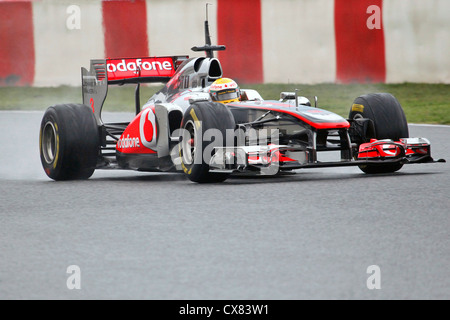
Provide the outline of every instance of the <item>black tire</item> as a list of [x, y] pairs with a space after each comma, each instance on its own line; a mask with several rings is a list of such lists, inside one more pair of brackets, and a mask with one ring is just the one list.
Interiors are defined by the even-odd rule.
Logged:
[[39, 145], [41, 162], [45, 172], [52, 180], [64, 180], [87, 179], [92, 175], [96, 167], [99, 151], [100, 143], [99, 132], [95, 117], [91, 109], [84, 105], [76, 104], [53, 105], [46, 110], [41, 123]]
[[[349, 114], [349, 119], [354, 119], [360, 117], [367, 118], [373, 121], [375, 131], [373, 137], [367, 137], [380, 140], [383, 139], [389, 139], [397, 141], [401, 138], [409, 138], [409, 133], [408, 126], [405, 114], [398, 100], [392, 95], [388, 93], [374, 93], [361, 96], [355, 99]], [[398, 163], [391, 164], [367, 165], [360, 165], [359, 167], [363, 172], [371, 174], [382, 173], [389, 173], [397, 171], [401, 169], [404, 164]]]
[[[181, 165], [184, 172], [191, 181], [200, 183], [223, 182], [228, 178], [229, 173], [221, 173], [209, 172], [209, 159], [205, 160], [204, 153], [206, 148], [212, 151], [214, 147], [232, 146], [235, 141], [226, 141], [226, 131], [230, 129], [234, 131], [235, 125], [235, 120], [230, 110], [223, 104], [212, 102], [199, 102], [190, 106], [185, 113], [181, 125], [183, 131], [183, 135], [180, 145], [180, 150]], [[214, 139], [214, 141], [205, 141], [205, 139], [198, 139], [199, 136], [204, 137], [205, 132], [210, 129], [217, 129], [216, 133], [221, 134], [222, 139]], [[213, 156], [208, 154], [206, 157]]]

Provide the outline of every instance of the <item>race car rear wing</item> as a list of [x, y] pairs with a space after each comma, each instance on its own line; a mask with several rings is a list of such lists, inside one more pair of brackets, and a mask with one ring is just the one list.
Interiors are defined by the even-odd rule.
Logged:
[[171, 56], [169, 57], [155, 57], [133, 58], [106, 59], [106, 71], [108, 80], [108, 84], [138, 83], [161, 82], [168, 82], [175, 72], [177, 68], [184, 60], [188, 59], [188, 56]]
[[189, 56], [168, 56], [164, 57], [121, 58], [111, 59], [95, 59], [90, 61], [90, 70], [81, 67], [83, 104], [91, 107], [96, 117], [98, 124], [101, 125], [101, 110], [107, 95], [108, 85], [137, 84], [135, 100], [136, 100], [136, 114], [140, 110], [139, 99], [139, 89], [140, 83], [165, 83], [169, 81], [183, 61], [187, 60]]

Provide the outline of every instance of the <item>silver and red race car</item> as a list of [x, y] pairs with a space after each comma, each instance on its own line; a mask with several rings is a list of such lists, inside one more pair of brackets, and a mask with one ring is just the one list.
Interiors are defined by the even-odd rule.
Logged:
[[[406, 119], [401, 106], [395, 97], [387, 93], [375, 93], [357, 97], [351, 107], [348, 119], [317, 107], [316, 97], [313, 107], [307, 98], [298, 96], [297, 92], [282, 92], [279, 100], [264, 100], [256, 90], [240, 89], [239, 101], [226, 104], [212, 101], [209, 90], [212, 83], [223, 76], [222, 66], [213, 51], [224, 50], [224, 46], [212, 46], [209, 35], [208, 21], [204, 21], [206, 45], [191, 50], [207, 52], [205, 57], [173, 56], [107, 59], [91, 60], [90, 69], [82, 68], [82, 82], [83, 104], [56, 104], [47, 109], [41, 122], [39, 146], [42, 165], [47, 175], [53, 180], [87, 179], [98, 169], [128, 169], [141, 171], [182, 172], [193, 182], [222, 182], [231, 174], [273, 175], [296, 169], [324, 167], [357, 166], [363, 171], [370, 174], [395, 172], [405, 164], [439, 162], [446, 162], [442, 159], [436, 161], [431, 157], [429, 140], [422, 138], [410, 138]], [[136, 116], [131, 122], [105, 123], [102, 119], [102, 108], [110, 85], [131, 84], [136, 84], [135, 99]], [[164, 82], [164, 87], [140, 107], [140, 83]], [[339, 157], [331, 161], [321, 161], [320, 154], [333, 151]]]

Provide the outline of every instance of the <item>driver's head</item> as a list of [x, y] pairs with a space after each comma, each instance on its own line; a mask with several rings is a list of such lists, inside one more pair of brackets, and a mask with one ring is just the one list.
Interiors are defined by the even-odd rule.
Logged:
[[235, 102], [239, 101], [240, 95], [240, 91], [239, 87], [236, 82], [231, 79], [227, 78], [220, 78], [213, 82], [210, 87], [209, 92], [213, 101], [216, 101], [221, 103], [225, 103]]

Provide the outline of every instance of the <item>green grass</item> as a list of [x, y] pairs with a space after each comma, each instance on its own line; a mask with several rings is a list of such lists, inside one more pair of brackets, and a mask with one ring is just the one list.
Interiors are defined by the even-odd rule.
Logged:
[[[67, 103], [82, 103], [82, 93], [80, 87], [59, 86], [61, 87], [0, 87], [0, 110], [44, 110], [51, 105]], [[123, 86], [109, 86], [108, 93], [103, 110], [106, 111], [113, 111], [134, 112], [134, 95], [135, 87], [130, 85]], [[144, 103], [151, 96], [159, 90], [162, 86], [141, 86], [141, 103]]]
[[[267, 100], [278, 100], [281, 92], [299, 90], [299, 95], [306, 96], [313, 103], [315, 94], [318, 97], [318, 106], [346, 117], [354, 99], [363, 94], [377, 92], [388, 92], [394, 95], [400, 102], [405, 112], [408, 122], [415, 123], [445, 124], [450, 126], [450, 84], [427, 84], [405, 83], [403, 84], [352, 84], [348, 85], [332, 84], [305, 85], [301, 84], [272, 84], [242, 85], [241, 88], [256, 89]], [[72, 87], [62, 86], [53, 88], [17, 87], [0, 87], [0, 110], [45, 110], [49, 105], [64, 103], [81, 103], [81, 91], [79, 87]], [[103, 111], [117, 111], [134, 112], [134, 86], [110, 86]], [[142, 86], [141, 93], [141, 103], [145, 102], [148, 98], [161, 88], [161, 86]]]
[[290, 91], [299, 90], [298, 94], [309, 98], [312, 104], [314, 103], [314, 96], [318, 96], [318, 107], [340, 114], [342, 117], [347, 117], [351, 106], [355, 98], [363, 94], [379, 92], [388, 92], [394, 95], [399, 101], [405, 112], [408, 122], [413, 123], [419, 123], [442, 124], [450, 125], [450, 85], [442, 84], [427, 84], [405, 83], [403, 84], [352, 84], [348, 85], [336, 84], [303, 85], [299, 84], [269, 84], [246, 86], [252, 88], [264, 93], [263, 97], [266, 99], [279, 99], [279, 95], [281, 91]]

